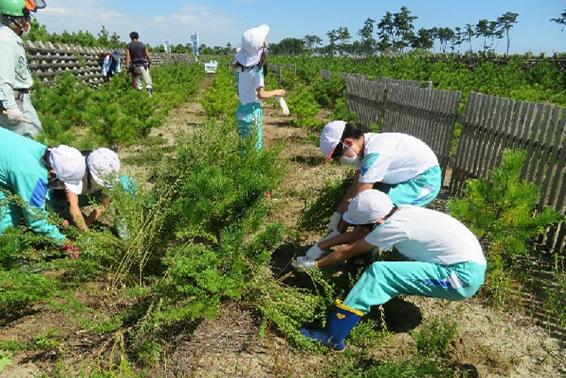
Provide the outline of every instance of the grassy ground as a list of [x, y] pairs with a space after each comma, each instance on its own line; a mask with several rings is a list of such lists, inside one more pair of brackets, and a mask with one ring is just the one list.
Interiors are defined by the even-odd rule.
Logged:
[[[216, 318], [183, 325], [170, 331], [168, 342], [155, 366], [143, 369], [126, 365], [105, 376], [238, 376], [253, 377], [290, 376], [423, 376], [500, 377], [517, 376], [544, 377], [566, 375], [566, 368], [560, 343], [519, 311], [507, 311], [491, 308], [478, 299], [457, 303], [425, 298], [403, 298], [394, 300], [371, 313], [352, 335], [349, 350], [341, 354], [331, 352], [313, 353], [297, 350], [270, 324], [262, 334], [258, 314], [245, 302], [226, 302]], [[128, 340], [124, 338], [125, 328], [115, 328], [115, 317], [131, 305], [131, 295], [123, 288], [111, 289], [106, 280], [100, 279], [63, 291], [55, 298], [11, 319], [0, 320], [0, 349], [10, 352], [0, 356], [0, 373], [1, 377], [70, 376], [90, 375], [99, 364], [121, 366], [121, 357], [128, 354]], [[288, 264], [292, 256], [301, 254], [321, 235], [296, 231], [298, 220], [307, 203], [318, 195], [329, 178], [340, 178], [346, 169], [337, 165], [322, 165], [313, 137], [304, 129], [289, 126], [288, 119], [279, 115], [277, 110], [267, 102], [264, 115], [264, 139], [268, 149], [282, 144], [282, 158], [288, 163], [284, 182], [270, 197], [272, 208], [269, 219], [282, 222], [288, 229], [286, 240], [272, 257], [272, 274], [284, 285], [308, 285], [309, 278], [301, 273], [290, 273]], [[199, 100], [212, 79], [206, 78], [196, 96], [171, 114], [165, 126], [154, 130], [143, 144], [121, 151], [125, 171], [134, 176], [141, 185], [151, 186], [150, 168], [159, 161], [162, 154], [171, 154], [179, 133], [187, 133], [205, 121]], [[65, 271], [46, 271], [45, 275], [57, 277]]]

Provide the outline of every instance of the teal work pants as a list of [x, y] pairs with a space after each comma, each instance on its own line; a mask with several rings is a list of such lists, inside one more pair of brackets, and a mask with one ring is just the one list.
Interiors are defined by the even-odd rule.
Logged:
[[434, 200], [440, 192], [442, 181], [442, 174], [439, 166], [435, 166], [428, 169], [419, 175], [408, 181], [396, 184], [381, 184], [376, 188], [387, 193], [390, 198], [395, 205], [411, 205], [423, 207]]
[[248, 138], [254, 130], [257, 134], [256, 147], [257, 151], [263, 149], [262, 136], [262, 109], [260, 103], [249, 103], [244, 105], [240, 104], [239, 105], [236, 112], [237, 126], [239, 135], [243, 138]]
[[440, 298], [451, 300], [463, 300], [474, 295], [483, 283], [486, 267], [473, 262], [464, 262], [451, 265], [442, 265], [433, 263], [413, 261], [393, 262], [383, 262], [379, 261], [372, 264], [363, 274], [351, 290], [344, 301], [345, 305], [366, 313], [370, 311], [371, 306], [383, 304], [392, 298], [402, 295], [415, 295]]

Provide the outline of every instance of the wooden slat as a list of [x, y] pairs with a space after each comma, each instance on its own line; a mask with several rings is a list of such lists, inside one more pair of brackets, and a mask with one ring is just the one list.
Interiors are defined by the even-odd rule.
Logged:
[[[520, 177], [540, 187], [540, 193], [538, 207], [550, 206], [564, 214], [566, 210], [565, 196], [566, 190], [566, 151], [563, 144], [566, 139], [566, 121], [565, 110], [553, 105], [518, 101], [475, 93], [471, 93], [467, 105], [453, 170], [452, 180], [450, 184], [450, 194], [460, 193], [467, 178], [474, 177], [488, 177], [492, 169], [500, 163], [502, 152], [505, 148], [525, 149], [527, 157]], [[548, 232], [546, 238], [543, 242], [549, 248], [556, 251], [564, 249], [566, 228], [563, 224]]]
[[400, 132], [415, 136], [431, 147], [438, 157], [440, 165], [445, 169], [448, 162], [453, 131], [457, 116], [458, 102], [460, 98], [459, 92], [422, 88], [412, 86], [390, 85], [387, 90], [385, 105], [385, 111], [382, 132]]

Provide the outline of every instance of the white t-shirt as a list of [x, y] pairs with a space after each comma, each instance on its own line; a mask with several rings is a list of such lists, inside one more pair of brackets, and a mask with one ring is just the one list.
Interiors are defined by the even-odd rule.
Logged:
[[415, 261], [430, 262], [445, 265], [449, 265], [461, 262], [471, 261], [483, 265], [487, 264], [479, 242], [472, 232], [456, 219], [444, 213], [429, 209], [407, 205], [401, 207], [383, 224], [375, 227], [373, 231], [364, 238], [369, 243], [385, 250], [395, 247], [401, 254]]
[[250, 103], [259, 103], [261, 102], [257, 95], [257, 89], [264, 86], [264, 81], [263, 68], [257, 67], [247, 71], [238, 73], [238, 90], [239, 102], [243, 105]]
[[407, 181], [417, 176], [430, 168], [438, 165], [438, 161], [433, 151], [423, 142], [417, 138], [403, 133], [368, 133], [364, 134], [365, 141], [364, 156], [360, 168], [360, 176], [359, 181], [362, 183], [371, 183], [382, 182], [388, 184], [395, 184]]

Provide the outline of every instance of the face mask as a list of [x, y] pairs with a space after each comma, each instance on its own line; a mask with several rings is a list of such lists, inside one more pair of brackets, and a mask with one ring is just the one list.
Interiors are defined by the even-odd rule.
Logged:
[[361, 163], [360, 159], [358, 155], [354, 153], [354, 156], [352, 157], [348, 157], [344, 155], [341, 156], [340, 161], [342, 164], [351, 166], [357, 169], [359, 169], [361, 165]]
[[351, 166], [358, 169], [361, 165], [361, 161], [359, 157], [356, 152], [352, 151], [350, 146], [343, 144], [344, 149], [349, 149], [353, 155], [352, 157], [348, 157], [343, 154], [342, 155], [340, 159], [340, 161], [342, 164]]

